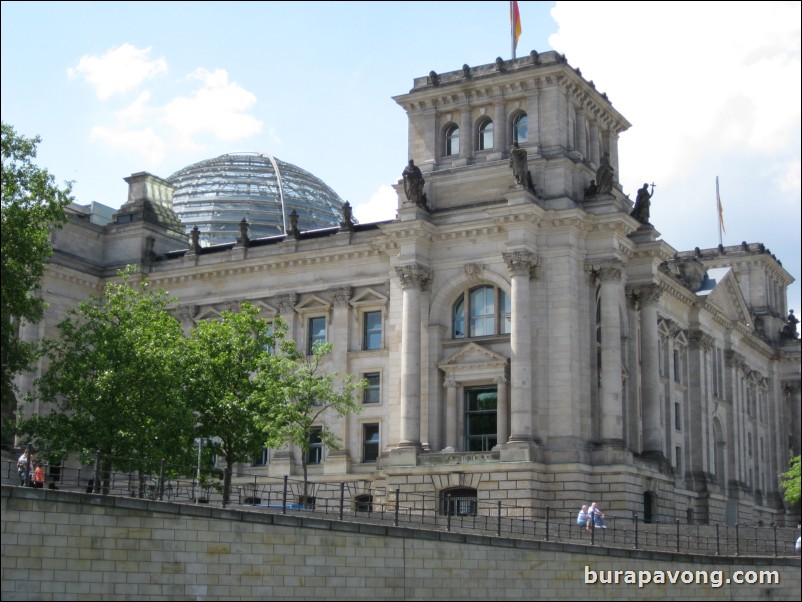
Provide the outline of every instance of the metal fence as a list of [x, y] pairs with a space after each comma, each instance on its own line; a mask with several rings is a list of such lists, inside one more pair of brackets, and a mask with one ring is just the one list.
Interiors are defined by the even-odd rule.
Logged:
[[[306, 485], [298, 479], [239, 474], [234, 478], [228, 496], [223, 496], [222, 471], [184, 472], [194, 476], [175, 476], [182, 473], [162, 463], [157, 474], [148, 474], [132, 469], [126, 472], [116, 471], [101, 474], [99, 458], [94, 465], [77, 468], [45, 466], [47, 477], [41, 485], [34, 483], [32, 473], [20, 474], [14, 461], [3, 461], [2, 483], [116, 496], [131, 497], [185, 504], [196, 504], [272, 513], [303, 513], [341, 520], [423, 528], [442, 531], [596, 546], [723, 556], [793, 556], [800, 529], [790, 527], [705, 524], [645, 523], [637, 517], [606, 516], [606, 528], [586, 529], [577, 525], [575, 511], [536, 508], [515, 499], [485, 500], [472, 496], [454, 497], [381, 488], [367, 489], [352, 482], [324, 483], [309, 481]], [[119, 460], [115, 466], [125, 466]]]

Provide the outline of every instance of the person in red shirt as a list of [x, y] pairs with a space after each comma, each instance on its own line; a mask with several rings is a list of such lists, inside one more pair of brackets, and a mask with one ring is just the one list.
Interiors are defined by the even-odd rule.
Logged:
[[37, 464], [34, 470], [33, 475], [33, 486], [37, 488], [43, 488], [45, 479], [45, 472], [41, 464]]

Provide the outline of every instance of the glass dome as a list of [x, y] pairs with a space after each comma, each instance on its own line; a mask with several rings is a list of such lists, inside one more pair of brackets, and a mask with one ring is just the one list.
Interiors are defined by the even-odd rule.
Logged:
[[173, 206], [188, 234], [196, 225], [200, 232], [200, 243], [205, 246], [235, 241], [240, 235], [240, 222], [244, 217], [249, 225], [248, 235], [250, 239], [284, 234], [289, 230], [291, 212], [295, 210], [298, 215], [298, 229], [302, 231], [337, 226], [342, 216], [341, 209], [344, 201], [324, 182], [310, 173], [292, 164], [284, 162], [268, 154], [254, 153], [231, 153], [185, 167], [167, 178], [174, 187]]

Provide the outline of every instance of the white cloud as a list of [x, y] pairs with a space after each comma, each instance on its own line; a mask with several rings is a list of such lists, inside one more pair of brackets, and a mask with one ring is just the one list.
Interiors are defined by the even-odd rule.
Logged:
[[398, 198], [396, 192], [391, 186], [383, 184], [371, 195], [369, 201], [354, 206], [353, 213], [356, 219], [361, 223], [369, 223], [394, 219], [395, 217], [398, 204]]
[[136, 153], [150, 166], [157, 166], [165, 159], [167, 149], [163, 139], [150, 127], [141, 130], [127, 129], [121, 126], [112, 128], [101, 126], [94, 126], [91, 131], [91, 139], [102, 142], [113, 149]]
[[560, 28], [550, 39], [552, 46], [566, 54], [570, 64], [581, 67], [584, 77], [597, 81], [613, 103], [634, 125], [621, 139], [622, 180], [630, 190], [646, 177], [666, 183], [680, 178], [706, 154], [732, 150], [748, 153], [776, 152], [789, 144], [800, 120], [800, 3], [728, 3], [725, 11], [717, 2], [558, 2], [552, 13]]
[[175, 98], [163, 107], [161, 121], [171, 128], [181, 146], [192, 145], [196, 137], [203, 134], [210, 134], [217, 140], [228, 142], [240, 140], [250, 137], [261, 131], [263, 123], [247, 112], [256, 104], [256, 96], [235, 82], [229, 82], [227, 72], [221, 68], [211, 72], [200, 68], [187, 77], [191, 80], [199, 80], [202, 85], [192, 92], [190, 96]]
[[101, 56], [86, 55], [81, 57], [77, 66], [68, 70], [68, 76], [73, 77], [81, 76], [94, 87], [98, 98], [103, 101], [107, 100], [113, 95], [127, 92], [136, 89], [141, 83], [150, 78], [163, 73], [167, 73], [167, 62], [163, 59], [150, 60], [148, 56], [152, 48], [139, 49], [130, 44], [126, 43], [118, 47], [110, 49], [107, 53]]

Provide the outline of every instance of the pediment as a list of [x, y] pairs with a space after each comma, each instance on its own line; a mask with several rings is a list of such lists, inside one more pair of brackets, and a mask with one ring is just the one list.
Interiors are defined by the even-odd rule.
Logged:
[[502, 370], [509, 364], [509, 359], [502, 355], [475, 343], [467, 343], [450, 356], [438, 364], [439, 368], [447, 373], [470, 371], [478, 371], [484, 369], [491, 369]]
[[707, 297], [706, 302], [718, 309], [728, 320], [748, 324], [751, 322], [750, 315], [747, 305], [740, 287], [736, 279], [735, 273], [730, 269], [716, 285]]
[[304, 313], [320, 311], [328, 311], [331, 307], [331, 303], [315, 295], [310, 295], [303, 300], [302, 302], [295, 306], [295, 310], [300, 313]]
[[354, 307], [373, 306], [386, 305], [388, 301], [388, 297], [370, 288], [360, 292], [360, 293], [350, 300], [350, 305]]
[[253, 300], [249, 302], [259, 310], [260, 314], [269, 316], [273, 317], [279, 313], [277, 309], [271, 305], [261, 300]]
[[218, 319], [222, 317], [222, 311], [217, 309], [212, 306], [208, 306], [200, 309], [197, 315], [193, 317], [196, 322], [204, 320], [213, 320]]

